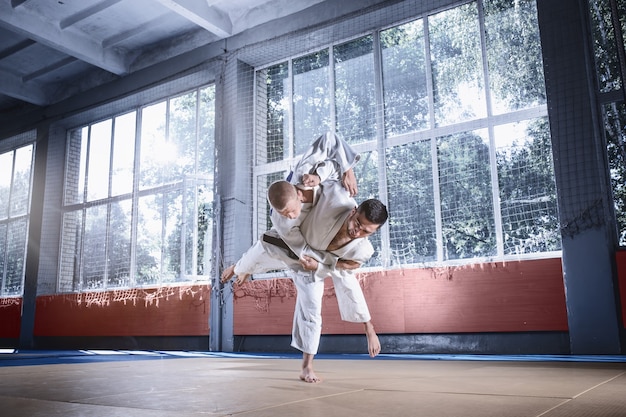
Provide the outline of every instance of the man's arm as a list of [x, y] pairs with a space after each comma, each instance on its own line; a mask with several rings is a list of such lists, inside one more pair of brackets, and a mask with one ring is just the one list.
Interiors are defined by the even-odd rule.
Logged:
[[277, 234], [294, 253], [297, 257], [301, 259], [305, 256], [312, 258], [329, 269], [335, 269], [337, 265], [338, 257], [330, 252], [317, 250], [311, 247], [305, 239], [300, 228], [301, 221], [306, 217], [307, 213], [303, 212], [298, 219], [288, 219], [273, 211], [271, 218], [273, 227]]
[[357, 187], [356, 178], [352, 169], [355, 164], [359, 161], [360, 157], [345, 141], [335, 134], [331, 132], [327, 132], [312, 143], [293, 170], [292, 183], [300, 183], [306, 186], [315, 186], [327, 180], [340, 180], [352, 197], [357, 194]]
[[[352, 167], [361, 158], [349, 145], [335, 134], [328, 132], [314, 141], [304, 154], [296, 166], [290, 180], [291, 184], [297, 184], [303, 181], [308, 182], [309, 178], [318, 176], [320, 180], [330, 183], [337, 184], [337, 190], [341, 189], [337, 181], [339, 173], [345, 178], [344, 186], [351, 194], [355, 194], [357, 190], [356, 181]], [[283, 240], [299, 258], [307, 255], [333, 271], [337, 266], [338, 257], [331, 253], [311, 247], [304, 237], [299, 227], [307, 214], [304, 209], [297, 220], [288, 220], [274, 211], [272, 215], [272, 222], [276, 231]]]
[[319, 263], [314, 259], [305, 257], [300, 259], [300, 263], [305, 270], [315, 271], [315, 276], [322, 278], [329, 275], [334, 275], [339, 271], [348, 272], [358, 268], [369, 260], [374, 253], [374, 248], [367, 238], [360, 238], [352, 241], [334, 253], [339, 259], [335, 268], [329, 268], [327, 265]]

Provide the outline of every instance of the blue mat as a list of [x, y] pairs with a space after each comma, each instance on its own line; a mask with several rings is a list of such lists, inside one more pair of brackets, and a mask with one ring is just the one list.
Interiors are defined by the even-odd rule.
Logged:
[[[47, 351], [23, 351], [12, 349], [0, 349], [0, 366], [24, 366], [99, 362], [122, 361], [157, 360], [188, 358], [231, 358], [240, 359], [251, 358], [298, 359], [302, 356], [298, 353], [241, 353], [219, 352], [185, 351], [144, 351], [122, 350], [83, 350], [59, 351], [55, 350]], [[433, 360], [456, 361], [506, 361], [529, 362], [573, 362], [626, 363], [626, 355], [484, 355], [462, 354], [381, 354], [375, 359], [380, 360]], [[355, 360], [369, 358], [367, 354], [317, 354], [316, 359], [334, 359]]]

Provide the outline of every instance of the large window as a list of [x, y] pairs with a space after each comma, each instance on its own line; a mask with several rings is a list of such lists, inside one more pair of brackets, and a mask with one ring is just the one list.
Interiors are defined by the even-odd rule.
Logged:
[[34, 146], [30, 144], [8, 152], [0, 153], [0, 296], [21, 296], [23, 292], [24, 272], [27, 246], [33, 165], [33, 156]]
[[[266, 204], [262, 191], [271, 175], [279, 178], [313, 139], [331, 129], [348, 141], [363, 156], [355, 168], [360, 190], [358, 201], [375, 196], [387, 204], [391, 217], [381, 232], [370, 238], [378, 251], [369, 265], [400, 265], [482, 259], [544, 256], [561, 249], [551, 148], [535, 0], [479, 0], [387, 27], [257, 70], [257, 120], [267, 121], [256, 125], [257, 212], [264, 213]], [[262, 232], [267, 222], [258, 221], [258, 232]]]
[[74, 291], [155, 285], [202, 280], [210, 273], [214, 161], [214, 85], [198, 89], [68, 132], [59, 290]]
[[589, 0], [597, 78], [598, 91], [597, 95], [604, 124], [613, 200], [618, 231], [619, 246], [626, 246], [626, 105], [624, 101], [624, 78], [626, 74], [626, 42], [624, 38], [626, 31], [626, 0]]

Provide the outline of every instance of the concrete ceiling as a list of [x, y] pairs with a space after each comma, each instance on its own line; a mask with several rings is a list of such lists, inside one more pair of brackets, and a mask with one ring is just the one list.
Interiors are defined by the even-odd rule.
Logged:
[[233, 36], [246, 30], [297, 13], [324, 0], [0, 0], [0, 113], [5, 116], [52, 104], [208, 44]]

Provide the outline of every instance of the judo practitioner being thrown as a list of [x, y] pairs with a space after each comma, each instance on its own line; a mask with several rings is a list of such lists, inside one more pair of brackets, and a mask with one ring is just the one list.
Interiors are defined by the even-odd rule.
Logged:
[[[293, 271], [292, 278], [297, 289], [291, 345], [304, 353], [300, 380], [313, 383], [320, 381], [313, 369], [313, 359], [318, 350], [321, 333], [321, 311], [325, 277], [330, 276], [333, 280], [342, 320], [363, 323], [368, 343], [368, 353], [373, 357], [380, 353], [380, 343], [371, 321], [371, 317], [360, 285], [353, 271], [368, 260], [375, 251], [367, 237], [378, 229], [387, 220], [388, 214], [385, 205], [375, 199], [366, 200], [358, 206], [351, 195], [357, 192], [356, 183], [351, 167], [358, 161], [358, 157], [347, 144], [332, 133], [328, 133], [315, 141], [294, 170], [293, 184], [286, 181], [279, 181], [271, 185], [268, 191], [268, 199], [273, 208], [272, 217], [273, 229], [269, 231], [244, 254], [236, 264], [229, 267], [222, 273], [222, 282], [226, 282], [236, 275], [238, 284], [244, 283], [251, 274], [288, 268]], [[305, 187], [303, 183], [314, 187]]]

